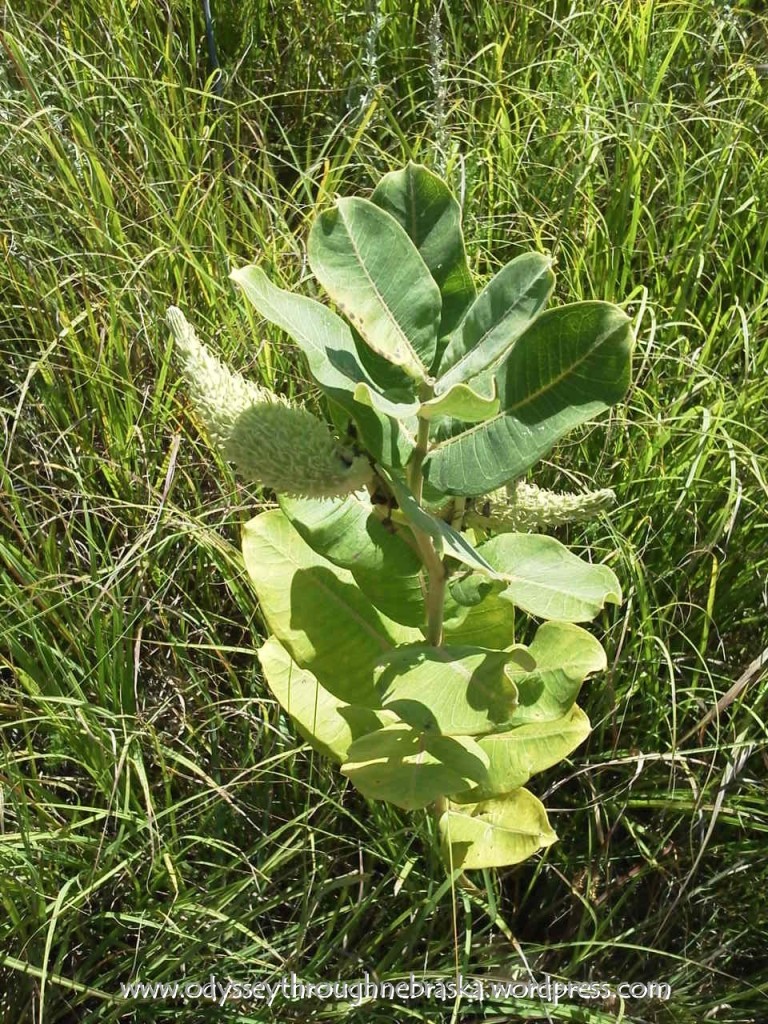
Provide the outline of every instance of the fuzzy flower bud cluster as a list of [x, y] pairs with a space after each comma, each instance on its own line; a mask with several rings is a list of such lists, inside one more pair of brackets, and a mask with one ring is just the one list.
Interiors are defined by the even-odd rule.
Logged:
[[372, 472], [367, 459], [356, 456], [337, 443], [325, 425], [306, 409], [293, 406], [286, 400], [232, 372], [207, 349], [179, 309], [171, 306], [166, 314], [182, 370], [194, 405], [211, 439], [246, 478], [286, 496], [333, 497], [359, 490], [372, 478]]
[[534, 532], [592, 518], [615, 505], [615, 493], [610, 489], [597, 490], [578, 495], [560, 494], [520, 481], [508, 488], [494, 492], [483, 498], [476, 499], [472, 507], [467, 511], [464, 522], [468, 526], [493, 531], [497, 533], [530, 531]]

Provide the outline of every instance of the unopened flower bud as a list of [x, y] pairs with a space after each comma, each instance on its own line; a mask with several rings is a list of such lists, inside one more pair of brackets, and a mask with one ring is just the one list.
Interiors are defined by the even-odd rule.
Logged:
[[367, 459], [355, 455], [337, 443], [325, 425], [308, 410], [293, 406], [286, 400], [232, 372], [202, 344], [180, 310], [170, 306], [167, 316], [193, 403], [212, 440], [248, 479], [287, 496], [332, 497], [360, 490], [373, 476]]
[[558, 494], [521, 481], [507, 489], [502, 489], [482, 498], [476, 499], [471, 509], [466, 513], [464, 522], [467, 526], [495, 531], [496, 533], [529, 531], [533, 532], [595, 517], [615, 504], [615, 493], [610, 489], [591, 491], [580, 495]]

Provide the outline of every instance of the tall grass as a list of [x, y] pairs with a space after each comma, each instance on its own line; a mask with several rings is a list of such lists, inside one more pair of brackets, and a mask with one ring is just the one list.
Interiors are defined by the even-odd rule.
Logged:
[[[252, 1004], [237, 1011], [240, 1020], [515, 1020], [763, 1022], [768, 998], [766, 672], [757, 665], [739, 694], [701, 732], [697, 725], [768, 645], [766, 251], [768, 247], [767, 21], [744, 5], [639, 1], [409, 4], [398, 0], [213, 3], [222, 79], [207, 66], [201, 6], [188, 0], [74, 0], [69, 4], [11, 3], [3, 10], [0, 145], [4, 263], [0, 268], [3, 446], [0, 526], [0, 1019], [6, 1022], [232, 1020], [232, 1006], [120, 1003], [120, 980], [274, 979], [292, 970], [308, 980], [446, 974], [670, 981], [670, 1002], [467, 1005]], [[610, 520], [568, 533], [567, 541], [612, 564], [625, 584], [627, 603], [599, 625], [612, 666], [586, 695], [595, 731], [569, 767], [538, 777], [561, 841], [540, 860], [456, 890], [435, 857], [430, 819], [367, 803], [298, 741], [261, 682], [254, 654], [263, 629], [237, 553], [241, 523], [266, 503], [204, 445], [177, 381], [162, 313], [174, 301], [231, 363], [284, 392], [319, 402], [291, 345], [248, 312], [227, 281], [230, 267], [258, 259], [284, 285], [312, 291], [302, 252], [306, 223], [337, 192], [369, 190], [383, 171], [412, 157], [444, 170], [462, 201], [470, 258], [481, 279], [528, 247], [554, 253], [560, 300], [591, 296], [624, 303], [638, 326], [637, 378], [624, 409], [555, 452], [538, 477], [568, 489], [585, 482], [616, 487], [621, 504]]]

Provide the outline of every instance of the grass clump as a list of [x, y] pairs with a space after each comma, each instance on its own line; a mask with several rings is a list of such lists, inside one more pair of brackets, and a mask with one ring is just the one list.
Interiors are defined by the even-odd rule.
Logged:
[[[397, 1010], [413, 1020], [509, 1019], [760, 1022], [766, 1000], [766, 671], [766, 433], [768, 429], [766, 16], [714, 3], [473, 3], [424, 8], [390, 0], [347, 6], [324, 0], [274, 6], [261, 1], [215, 5], [222, 89], [206, 63], [202, 9], [190, 1], [51, 5], [9, 2], [2, 21], [0, 348], [4, 429], [0, 517], [0, 1020], [231, 1020], [231, 1006], [119, 1003], [119, 981], [300, 976], [317, 979], [430, 975], [554, 976], [567, 980], [665, 980], [674, 988], [669, 1002], [471, 1005], [414, 1004]], [[215, 350], [258, 383], [320, 406], [295, 351], [237, 300], [227, 279], [232, 266], [257, 260], [282, 287], [309, 289], [301, 244], [307, 225], [335, 191], [361, 192], [407, 158], [444, 170], [462, 201], [473, 271], [482, 279], [531, 246], [555, 255], [560, 296], [625, 300], [638, 330], [637, 380], [626, 408], [562, 448], [538, 482], [556, 489], [614, 487], [620, 504], [610, 520], [565, 531], [563, 540], [611, 564], [628, 587], [627, 605], [599, 628], [611, 666], [606, 682], [584, 694], [596, 730], [565, 779], [545, 776], [538, 789], [563, 840], [538, 862], [457, 891], [430, 853], [429, 820], [416, 827], [387, 806], [368, 806], [295, 740], [261, 682], [254, 652], [264, 632], [238, 554], [240, 524], [271, 496], [240, 488], [224, 460], [212, 465], [177, 381], [162, 317], [168, 304], [182, 305]], [[392, 1020], [392, 1005], [279, 1004], [242, 1006], [242, 1020]], [[749, 667], [744, 687], [700, 732], [698, 725]]]

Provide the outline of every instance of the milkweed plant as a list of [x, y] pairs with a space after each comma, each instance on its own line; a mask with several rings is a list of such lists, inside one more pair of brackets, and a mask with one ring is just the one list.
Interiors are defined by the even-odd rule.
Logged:
[[[178, 307], [169, 308], [168, 320], [194, 406], [211, 440], [251, 480], [275, 492], [278, 507], [260, 513], [243, 527], [243, 556], [269, 636], [258, 652], [265, 683], [307, 743], [341, 765], [341, 772], [363, 795], [409, 810], [433, 808], [443, 855], [449, 869], [460, 871], [517, 864], [557, 840], [541, 801], [524, 787], [531, 777], [568, 756], [588, 735], [591, 723], [575, 701], [586, 678], [607, 668], [603, 647], [582, 625], [622, 596], [612, 569], [579, 558], [545, 530], [610, 508], [612, 490], [561, 496], [522, 480], [565, 434], [619, 402], [629, 387], [633, 336], [627, 315], [607, 301], [581, 301], [546, 309], [555, 282], [549, 259], [535, 251], [514, 258], [478, 292], [467, 264], [458, 203], [444, 182], [424, 167], [412, 163], [383, 177], [369, 198], [342, 198], [315, 219], [308, 238], [308, 265], [335, 307], [279, 288], [254, 264], [230, 275], [259, 314], [294, 340], [326, 402], [333, 429], [310, 412], [230, 371], [204, 347]], [[530, 644], [517, 643], [521, 612], [529, 624]]]

